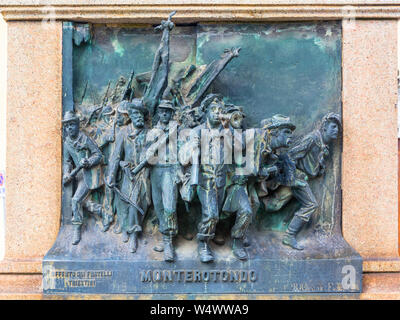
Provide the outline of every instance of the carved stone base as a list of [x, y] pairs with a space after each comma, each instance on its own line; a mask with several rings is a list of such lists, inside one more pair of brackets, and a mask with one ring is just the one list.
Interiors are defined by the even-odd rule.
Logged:
[[[126, 293], [159, 294], [207, 294], [230, 293], [266, 294], [299, 293], [361, 293], [362, 267], [362, 258], [340, 237], [319, 235], [306, 230], [298, 236], [300, 243], [306, 246], [305, 251], [296, 251], [281, 244], [283, 233], [277, 232], [259, 233], [253, 229], [250, 236], [251, 246], [247, 249], [251, 260], [244, 262], [237, 260], [231, 252], [229, 238], [224, 246], [210, 244], [216, 258], [215, 262], [208, 264], [201, 263], [198, 258], [196, 240], [188, 241], [179, 236], [175, 242], [177, 260], [173, 263], [163, 262], [163, 253], [156, 252], [152, 248], [162, 240], [155, 227], [153, 234], [148, 233], [140, 239], [138, 251], [134, 254], [129, 252], [128, 245], [119, 239], [120, 235], [109, 232], [102, 234], [99, 225], [91, 221], [83, 232], [81, 243], [77, 246], [71, 245], [71, 226], [67, 225], [63, 227], [55, 244], [46, 256], [43, 263], [43, 291], [45, 295], [58, 294], [122, 294]], [[313, 245], [307, 248], [307, 243]]]

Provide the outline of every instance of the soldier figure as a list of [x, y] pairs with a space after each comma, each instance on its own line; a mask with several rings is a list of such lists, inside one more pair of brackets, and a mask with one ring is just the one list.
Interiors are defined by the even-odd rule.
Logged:
[[103, 183], [103, 178], [101, 165], [102, 159], [102, 153], [94, 141], [79, 129], [79, 119], [72, 110], [65, 113], [63, 122], [66, 134], [63, 151], [64, 167], [63, 184], [67, 184], [75, 178], [77, 182], [77, 187], [72, 199], [72, 212], [73, 214], [72, 223], [74, 227], [73, 240], [72, 244], [75, 245], [79, 243], [81, 238], [81, 227], [83, 223], [83, 207], [102, 218], [102, 206], [91, 201], [85, 200], [92, 190], [99, 188]]
[[[243, 129], [244, 112], [239, 107], [231, 106], [224, 112], [228, 115], [226, 120], [229, 122], [229, 127], [233, 135], [233, 143], [234, 149], [241, 154], [235, 154], [235, 163], [229, 167], [228, 178], [228, 182], [226, 190], [226, 198], [222, 210], [223, 214], [219, 223], [219, 224], [224, 223], [222, 219], [229, 217], [232, 213], [236, 215], [235, 222], [231, 230], [232, 246], [232, 252], [239, 260], [248, 260], [248, 254], [244, 247], [244, 241], [247, 231], [252, 219], [253, 212], [249, 197], [248, 185], [248, 177], [250, 173], [244, 171], [243, 164], [243, 152], [245, 149], [244, 135], [240, 133], [241, 137], [239, 139], [237, 130]], [[224, 243], [224, 241], [219, 243]]]
[[[148, 110], [143, 107], [143, 103], [141, 99], [134, 99], [126, 106], [132, 123], [121, 129], [117, 136], [115, 149], [111, 157], [107, 180], [107, 185], [116, 191], [121, 201], [117, 201], [120, 205], [117, 209], [123, 218], [122, 225], [124, 242], [129, 242], [129, 248], [132, 253], [136, 252], [138, 243], [138, 235], [142, 230], [142, 225], [143, 217], [151, 203], [150, 192], [149, 170], [146, 167], [135, 176], [132, 170], [138, 166], [145, 155], [146, 133], [145, 122], [148, 115]], [[122, 181], [120, 189], [116, 186], [116, 180], [119, 172], [122, 172]], [[126, 204], [122, 205], [123, 201]]]
[[[213, 97], [209, 95], [204, 99], [208, 101], [204, 108], [206, 111], [206, 122], [193, 129], [193, 133], [188, 142], [183, 145], [180, 151], [180, 157], [182, 165], [187, 165], [192, 158], [193, 154], [198, 154], [197, 150], [201, 148], [201, 152], [210, 154], [208, 163], [200, 163], [200, 167], [192, 163], [192, 177], [198, 175], [198, 181], [192, 183], [197, 185], [197, 194], [200, 201], [202, 210], [201, 221], [199, 224], [197, 237], [198, 241], [198, 250], [200, 261], [206, 263], [214, 261], [214, 256], [209, 246], [209, 242], [215, 235], [215, 229], [219, 219], [219, 215], [222, 208], [224, 198], [226, 181], [226, 166], [224, 163], [223, 146], [221, 142], [221, 133], [223, 129], [220, 120], [220, 116], [223, 106], [223, 102], [215, 95]], [[201, 146], [202, 134], [208, 134], [212, 140], [208, 143]], [[213, 146], [218, 146], [218, 150], [214, 150]], [[210, 148], [205, 151], [204, 148]]]
[[261, 125], [264, 132], [264, 137], [260, 147], [261, 163], [259, 174], [262, 179], [258, 191], [259, 197], [264, 197], [268, 194], [268, 190], [274, 190], [281, 184], [283, 175], [282, 168], [279, 164], [279, 156], [277, 155], [277, 151], [282, 148], [288, 148], [291, 142], [292, 134], [296, 127], [289, 119], [291, 118], [278, 114], [270, 118], [261, 121]]
[[[310, 178], [314, 178], [324, 174], [326, 166], [325, 162], [329, 154], [329, 149], [328, 144], [337, 138], [339, 130], [341, 127], [341, 122], [339, 114], [335, 113], [328, 113], [323, 118], [319, 128], [302, 138], [300, 142], [291, 148], [288, 153], [290, 159], [294, 161], [296, 165], [296, 183], [291, 189], [293, 196], [299, 201], [301, 205], [300, 209], [295, 212], [294, 216], [288, 226], [282, 243], [298, 250], [302, 250], [305, 248], [298, 244], [295, 237], [307, 222], [318, 207], [317, 201], [307, 181]], [[286, 196], [286, 203], [291, 199]]]
[[[115, 138], [118, 134], [121, 129], [130, 123], [129, 112], [128, 114], [127, 106], [129, 105], [128, 101], [122, 101], [119, 105], [117, 109], [117, 113], [114, 126], [113, 125], [113, 129], [112, 135], [114, 138], [113, 142], [115, 142]], [[128, 205], [123, 201], [106, 185], [106, 188], [112, 192], [113, 200], [113, 209], [116, 214], [116, 222], [114, 228], [114, 233], [119, 234], [122, 232], [123, 218], [120, 211], [122, 210], [117, 209]], [[110, 157], [114, 153], [116, 143], [111, 144]], [[122, 174], [116, 177], [116, 183], [120, 188], [120, 185]], [[108, 172], [106, 172], [106, 176], [109, 176]], [[123, 209], [122, 212], [128, 211]]]
[[[171, 121], [174, 113], [174, 108], [171, 101], [165, 100], [161, 100], [157, 110], [159, 121], [151, 132], [158, 133], [163, 132], [162, 136], [158, 137], [158, 141], [153, 141], [148, 150], [152, 150], [149, 154], [154, 154], [155, 148], [158, 149], [158, 161], [154, 165], [153, 162], [150, 175], [152, 188], [152, 196], [154, 208], [159, 221], [159, 230], [163, 236], [164, 254], [164, 260], [170, 262], [174, 261], [175, 254], [172, 241], [177, 234], [178, 230], [176, 209], [177, 205], [178, 183], [180, 182], [180, 166], [177, 160], [177, 150], [175, 145], [170, 140], [171, 135], [176, 134], [177, 124], [175, 121]], [[162, 150], [159, 146], [163, 145]], [[163, 149], [166, 152], [161, 152]]]
[[[116, 120], [114, 116], [114, 122], [112, 116], [116, 115], [115, 114], [115, 110], [110, 106], [106, 106], [101, 110], [98, 123], [96, 129], [91, 131], [91, 135], [99, 147], [103, 155], [103, 173], [107, 170], [108, 165], [113, 149], [115, 145], [113, 142], [115, 141], [115, 128]], [[112, 209], [113, 194], [112, 190], [105, 185], [105, 190], [103, 204], [103, 231], [104, 232], [108, 230], [113, 220], [113, 207]]]
[[[277, 114], [268, 119], [261, 120], [261, 126], [265, 133], [263, 140], [261, 144], [259, 153], [260, 157], [259, 180], [257, 188], [257, 195], [264, 204], [266, 208], [270, 205], [271, 192], [273, 192], [285, 184], [293, 176], [294, 170], [294, 165], [290, 166], [287, 163], [285, 154], [278, 156], [277, 151], [282, 148], [288, 148], [291, 142], [292, 132], [296, 129], [295, 125], [291, 122], [289, 117]], [[285, 165], [282, 164], [285, 159]]]

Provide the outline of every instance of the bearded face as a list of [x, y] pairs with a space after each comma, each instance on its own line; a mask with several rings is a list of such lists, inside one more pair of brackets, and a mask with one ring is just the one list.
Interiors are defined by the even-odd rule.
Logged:
[[132, 109], [129, 114], [131, 121], [135, 128], [143, 128], [145, 123], [143, 114], [139, 111], [135, 109]]

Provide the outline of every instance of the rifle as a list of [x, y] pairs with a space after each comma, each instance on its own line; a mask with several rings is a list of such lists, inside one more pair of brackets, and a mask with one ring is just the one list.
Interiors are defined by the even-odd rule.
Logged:
[[139, 211], [142, 216], [144, 216], [144, 212], [143, 211], [136, 203], [129, 199], [129, 197], [123, 193], [115, 186], [112, 189], [120, 196], [121, 200], [131, 205]]
[[91, 119], [96, 112], [104, 107], [108, 100], [108, 93], [110, 86], [111, 81], [109, 81], [108, 84], [106, 92], [104, 97], [102, 101], [102, 104], [94, 110], [92, 111], [88, 119], [85, 124], [86, 127], [90, 122]]
[[86, 92], [88, 84], [88, 80], [87, 79], [86, 83], [81, 99], [81, 105], [83, 101], [86, 94]]
[[70, 174], [69, 173], [70, 179], [68, 181], [64, 182], [63, 181], [63, 185], [67, 185], [76, 175], [83, 167], [84, 166], [79, 165], [73, 170], [72, 170]]
[[108, 94], [111, 82], [111, 80], [109, 80], [105, 95], [102, 102], [102, 107], [104, 107], [108, 101]]
[[135, 202], [130, 199], [128, 195], [124, 194], [116, 185], [111, 185], [106, 181], [108, 180], [104, 179], [104, 182], [107, 186], [118, 194], [121, 200], [137, 209], [140, 213], [143, 217], [144, 216], [144, 212]]
[[[177, 130], [177, 126], [176, 126], [173, 131], [171, 131], [168, 135], [164, 135], [164, 137], [153, 144], [148, 148], [150, 149], [151, 147], [154, 151], [154, 152], [160, 148], [163, 144], [166, 144], [168, 139], [170, 135], [175, 134], [175, 133]], [[148, 163], [149, 159], [148, 157], [147, 157], [143, 160], [131, 171], [133, 175], [134, 176], [140, 172]]]
[[113, 143], [114, 142], [116, 138], [115, 135], [116, 126], [117, 120], [117, 114], [114, 118], [113, 124], [112, 127]]
[[131, 181], [135, 180], [134, 179], [134, 176], [131, 171], [131, 167], [132, 169], [130, 162], [126, 161], [120, 161], [120, 166]]
[[132, 68], [132, 72], [128, 82], [127, 86], [125, 90], [124, 95], [122, 100], [126, 100], [131, 101], [133, 96], [133, 91], [131, 87], [133, 78], [135, 73], [133, 69]]

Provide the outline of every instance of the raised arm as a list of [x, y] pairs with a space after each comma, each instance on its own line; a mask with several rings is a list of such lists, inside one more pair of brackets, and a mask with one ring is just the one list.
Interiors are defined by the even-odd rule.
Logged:
[[155, 30], [163, 30], [161, 41], [159, 48], [156, 53], [153, 64], [152, 69], [152, 73], [150, 81], [146, 91], [143, 98], [143, 102], [146, 108], [148, 108], [152, 116], [158, 103], [161, 98], [164, 91], [167, 87], [168, 82], [169, 56], [169, 44], [170, 30], [173, 30], [174, 24], [170, 19], [175, 13], [175, 11], [170, 14], [170, 15], [166, 21], [163, 20], [160, 25], [155, 28]]

